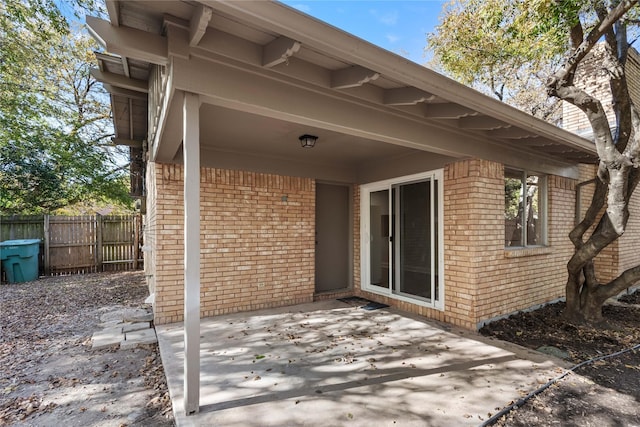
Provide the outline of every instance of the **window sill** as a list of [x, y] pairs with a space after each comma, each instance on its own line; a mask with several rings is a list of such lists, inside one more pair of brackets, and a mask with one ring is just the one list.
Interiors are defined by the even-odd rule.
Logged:
[[548, 246], [542, 247], [525, 247], [505, 248], [505, 258], [516, 258], [534, 256], [551, 254], [554, 250]]

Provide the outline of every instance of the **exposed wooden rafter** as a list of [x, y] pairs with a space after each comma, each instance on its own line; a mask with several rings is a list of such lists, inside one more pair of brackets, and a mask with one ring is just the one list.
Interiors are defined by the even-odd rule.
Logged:
[[523, 139], [532, 137], [537, 136], [530, 131], [526, 130], [516, 127], [510, 127], [508, 128], [498, 129], [489, 131], [488, 133], [490, 137], [494, 137], [508, 139]]
[[458, 119], [458, 127], [462, 129], [483, 130], [491, 130], [510, 127], [511, 126], [502, 121], [488, 116], [482, 115], [478, 115], [474, 116], [464, 117]]
[[268, 68], [273, 67], [288, 60], [292, 56], [300, 50], [301, 43], [290, 39], [286, 37], [279, 37], [263, 47], [262, 60], [262, 65]]
[[126, 89], [112, 85], [107, 83], [103, 83], [103, 87], [104, 87], [106, 91], [115, 96], [121, 96], [127, 98], [148, 101], [148, 95], [143, 92]]
[[169, 15], [164, 16], [163, 26], [167, 40], [167, 51], [169, 57], [180, 57], [185, 59], [189, 59], [190, 49], [190, 26], [189, 22], [181, 20]]
[[437, 98], [436, 96], [413, 87], [400, 87], [402, 88], [386, 89], [384, 92], [384, 104], [397, 106], [406, 105], [415, 105], [422, 102], [427, 103], [433, 101]]
[[205, 33], [212, 16], [212, 10], [210, 7], [199, 4], [196, 8], [195, 12], [191, 18], [190, 22], [189, 39], [189, 46], [197, 46]]
[[124, 73], [124, 75], [128, 78], [130, 78], [131, 77], [130, 73], [129, 60], [128, 61], [127, 57], [121, 57], [121, 62], [123, 67]]
[[128, 57], [156, 64], [166, 64], [168, 60], [167, 49], [167, 41], [165, 37], [137, 29], [122, 27], [116, 27], [112, 25], [107, 21], [87, 15], [86, 20], [88, 30], [95, 39], [109, 52]]
[[142, 146], [142, 141], [128, 139], [118, 138], [112, 138], [112, 144], [115, 145], [127, 146], [135, 148], [141, 148]]
[[548, 154], [562, 154], [575, 153], [576, 151], [569, 147], [559, 144], [555, 144], [547, 147], [541, 148], [540, 149], [540, 150]]
[[111, 86], [134, 91], [148, 93], [148, 82], [143, 80], [138, 80], [125, 77], [125, 76], [113, 73], [102, 71], [98, 69], [91, 69], [91, 75], [98, 81], [111, 85]]
[[377, 79], [381, 75], [378, 73], [360, 66], [352, 66], [347, 68], [336, 70], [331, 73], [331, 87], [334, 89], [343, 89], [361, 86], [364, 84]]
[[553, 145], [553, 142], [546, 138], [542, 138], [537, 136], [530, 136], [528, 137], [519, 139], [517, 143], [530, 147], [541, 147]]
[[455, 103], [442, 103], [440, 104], [433, 104], [425, 105], [424, 117], [434, 119], [458, 119], [462, 117], [473, 116], [478, 114], [476, 111]]
[[108, 14], [112, 25], [117, 27], [120, 26], [120, 4], [118, 0], [106, 0], [105, 3]]

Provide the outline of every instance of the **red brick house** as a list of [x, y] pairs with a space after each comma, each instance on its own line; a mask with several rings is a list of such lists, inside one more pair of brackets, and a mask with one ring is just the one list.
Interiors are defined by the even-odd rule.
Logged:
[[[542, 121], [277, 2], [197, 1], [106, 2], [111, 22], [88, 17], [88, 27], [109, 53], [98, 54], [99, 68], [93, 73], [110, 91], [118, 143], [126, 144], [147, 160], [144, 185], [146, 266], [150, 290], [155, 295], [154, 314], [157, 324], [184, 321], [187, 359], [195, 373], [199, 317], [357, 295], [472, 330], [494, 318], [563, 297], [567, 260], [573, 250], [567, 236], [574, 223], [577, 184], [592, 178], [596, 154], [592, 142]], [[621, 260], [611, 253], [612, 272]], [[187, 408], [195, 403], [187, 388]]]

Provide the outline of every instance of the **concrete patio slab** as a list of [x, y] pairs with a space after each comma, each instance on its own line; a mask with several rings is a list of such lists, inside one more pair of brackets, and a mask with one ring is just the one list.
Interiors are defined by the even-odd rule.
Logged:
[[201, 319], [201, 384], [200, 413], [187, 417], [184, 412], [183, 391], [183, 324], [160, 325], [156, 329], [177, 426], [448, 426], [476, 426], [500, 409], [545, 383], [561, 371], [558, 359], [514, 346], [497, 346], [489, 340], [471, 332], [460, 331], [391, 309], [366, 311], [334, 300], [317, 303]]

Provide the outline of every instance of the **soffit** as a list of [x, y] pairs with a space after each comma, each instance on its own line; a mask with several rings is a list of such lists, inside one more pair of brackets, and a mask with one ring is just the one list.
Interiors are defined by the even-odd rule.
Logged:
[[[207, 104], [203, 104], [200, 111], [201, 117], [201, 143], [204, 149], [208, 149], [240, 154], [247, 153], [266, 158], [275, 158], [321, 165], [321, 164], [354, 168], [381, 159], [388, 159], [419, 152], [419, 150], [343, 134], [325, 129], [307, 126]], [[301, 148], [298, 138], [305, 132], [319, 137], [315, 147], [311, 149]], [[243, 126], [228, 126], [229, 123], [241, 123]]]
[[[373, 58], [379, 58], [380, 69], [388, 70], [354, 87], [341, 87], [334, 90], [353, 97], [354, 101], [376, 102], [399, 114], [407, 114], [438, 126], [482, 138], [487, 138], [509, 147], [522, 150], [523, 154], [531, 153], [566, 162], [596, 162], [597, 156], [590, 142], [549, 125], [436, 74], [392, 53], [375, 47], [366, 42], [323, 23], [318, 28], [329, 37], [348, 45], [354, 55], [344, 54], [346, 48], [328, 49], [322, 42], [315, 43], [311, 32], [289, 60], [273, 67], [269, 70], [319, 85], [327, 85], [328, 77], [345, 69], [369, 65], [362, 59], [368, 51], [374, 51]], [[258, 17], [253, 9], [248, 13], [236, 13], [239, 8], [266, 7], [275, 9], [274, 16], [279, 12], [296, 16], [295, 25], [309, 24], [310, 28], [320, 22], [280, 4], [261, 5], [254, 2], [228, 2], [202, 1], [214, 9], [206, 33], [222, 32], [230, 40], [241, 40], [244, 44], [258, 51], [282, 37], [301, 36], [301, 30], [282, 30], [284, 24], [270, 19]], [[162, 35], [164, 19], [169, 15], [183, 21], [187, 25], [200, 2], [169, 1], [118, 2], [118, 21], [120, 25]], [[127, 58], [132, 78], [145, 80], [148, 76], [148, 67], [146, 63]], [[125, 103], [115, 101], [114, 120], [120, 135], [126, 125]], [[101, 66], [117, 74], [126, 73], [119, 65], [102, 62]], [[232, 56], [238, 52], [233, 49], [225, 50], [223, 45], [216, 54]], [[389, 94], [398, 95], [389, 102]], [[411, 93], [417, 93], [416, 97], [411, 98]]]
[[[148, 107], [147, 94], [143, 92], [139, 92], [110, 85], [105, 85], [106, 90], [110, 93], [116, 144], [118, 140], [126, 145], [130, 145], [132, 141], [136, 141], [140, 144], [147, 136]], [[127, 59], [116, 55], [96, 53], [99, 69], [102, 72], [130, 78], [142, 82], [147, 81], [149, 76], [148, 64], [141, 61]]]

